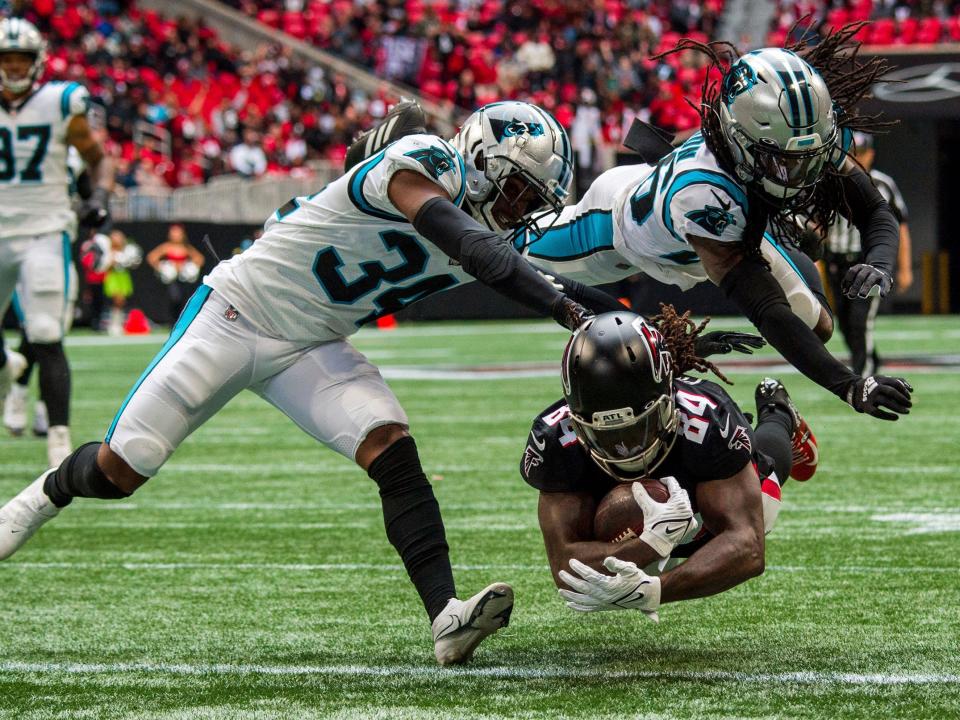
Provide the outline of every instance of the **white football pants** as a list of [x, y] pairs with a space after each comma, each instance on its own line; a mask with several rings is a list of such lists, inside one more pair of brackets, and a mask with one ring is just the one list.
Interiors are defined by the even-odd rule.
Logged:
[[317, 344], [287, 341], [265, 335], [233, 309], [225, 298], [204, 284], [191, 298], [163, 347], [133, 387], [110, 426], [104, 441], [134, 470], [145, 477], [154, 476], [183, 440], [241, 391], [250, 388], [285, 414], [308, 434], [352, 461], [360, 444], [374, 428], [389, 424], [408, 425], [407, 415], [375, 366], [344, 339]]

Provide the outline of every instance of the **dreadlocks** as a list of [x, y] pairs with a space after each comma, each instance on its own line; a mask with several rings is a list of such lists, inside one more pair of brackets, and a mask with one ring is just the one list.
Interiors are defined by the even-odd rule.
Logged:
[[733, 384], [713, 363], [696, 355], [695, 342], [697, 337], [710, 321], [709, 316], [697, 326], [690, 318], [690, 310], [680, 316], [672, 305], [660, 303], [660, 313], [651, 319], [663, 337], [672, 357], [677, 373], [683, 374], [693, 371], [704, 373], [711, 371], [727, 384]]
[[[863, 61], [859, 55], [861, 44], [854, 39], [866, 22], [855, 22], [828, 33], [813, 47], [803, 40], [788, 45], [785, 49], [795, 52], [819, 72], [827, 86], [836, 111], [838, 128], [875, 133], [886, 129], [895, 123], [882, 121], [878, 115], [861, 115], [855, 106], [869, 94], [870, 88], [890, 70], [889, 64], [877, 56]], [[778, 206], [767, 200], [764, 194], [747, 185], [748, 213], [743, 236], [745, 255], [760, 257], [760, 244], [768, 225], [776, 236], [800, 247], [804, 245], [804, 232], [808, 227], [821, 237], [836, 219], [838, 212], [849, 212], [839, 168], [827, 162], [822, 176], [800, 206], [793, 204]], [[735, 177], [734, 162], [720, 124], [721, 79], [742, 54], [732, 43], [718, 41], [705, 43], [683, 37], [672, 50], [652, 56], [657, 59], [687, 50], [702, 52], [709, 59], [709, 69], [702, 88], [700, 107], [693, 106], [701, 118], [701, 132], [705, 143], [724, 170]], [[800, 18], [791, 29], [791, 33], [808, 19]]]

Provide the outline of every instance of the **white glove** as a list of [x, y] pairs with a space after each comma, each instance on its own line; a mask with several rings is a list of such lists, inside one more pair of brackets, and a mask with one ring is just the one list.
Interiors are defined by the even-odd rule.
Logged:
[[538, 269], [537, 272], [539, 274], [559, 292], [565, 292], [565, 287], [558, 281], [557, 281], [556, 277], [543, 271]]
[[639, 538], [663, 557], [667, 557], [680, 542], [682, 538], [698, 526], [687, 492], [681, 488], [675, 477], [666, 477], [662, 479], [669, 492], [668, 501], [661, 503], [653, 500], [640, 482], [633, 482], [632, 489], [634, 498], [641, 508], [644, 518], [644, 528]]
[[567, 606], [577, 611], [588, 612], [631, 609], [639, 610], [655, 622], [659, 622], [658, 610], [660, 603], [661, 583], [659, 577], [647, 575], [632, 562], [623, 561], [611, 556], [604, 560], [604, 567], [617, 575], [611, 576], [598, 572], [576, 559], [569, 560], [570, 567], [579, 577], [562, 570], [558, 573], [560, 579], [575, 591], [560, 589], [559, 593], [567, 602]]

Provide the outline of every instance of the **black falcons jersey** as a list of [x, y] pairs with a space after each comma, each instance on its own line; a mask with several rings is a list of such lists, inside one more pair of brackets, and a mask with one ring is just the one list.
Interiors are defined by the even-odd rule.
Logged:
[[[673, 382], [674, 398], [681, 417], [677, 438], [669, 454], [652, 474], [656, 479], [673, 475], [694, 501], [697, 483], [731, 477], [752, 461], [757, 463], [761, 479], [772, 471], [772, 463], [767, 456], [756, 451], [752, 426], [732, 399], [718, 384], [700, 379], [679, 376]], [[571, 422], [569, 408], [561, 399], [549, 407], [534, 421], [520, 465], [521, 474], [528, 484], [544, 492], [589, 492], [598, 499], [619, 483], [600, 467], [578, 441]]]

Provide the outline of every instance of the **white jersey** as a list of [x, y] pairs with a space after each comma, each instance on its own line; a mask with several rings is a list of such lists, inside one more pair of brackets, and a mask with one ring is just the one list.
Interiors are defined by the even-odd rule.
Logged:
[[656, 280], [686, 289], [708, 278], [702, 264], [686, 238], [691, 235], [727, 242], [741, 242], [747, 214], [747, 195], [742, 185], [721, 169], [698, 132], [654, 165], [643, 164], [613, 168], [596, 179], [577, 205], [565, 208], [553, 225], [543, 219], [544, 234], [525, 248], [524, 252], [534, 264], [590, 284], [612, 282], [642, 271]]
[[49, 82], [39, 86], [15, 108], [0, 100], [0, 239], [63, 232], [75, 234], [76, 216], [71, 207], [70, 194], [71, 177], [68, 171], [67, 127], [74, 116], [86, 114], [89, 104], [89, 94], [83, 86], [73, 82]]
[[204, 282], [222, 294], [247, 318], [270, 335], [288, 340], [321, 341], [350, 335], [367, 322], [397, 311], [422, 298], [473, 279], [437, 247], [421, 236], [390, 202], [387, 191], [390, 180], [399, 169], [417, 172], [441, 186], [458, 207], [465, 195], [464, 160], [448, 142], [432, 135], [412, 135], [399, 139], [313, 195], [294, 198], [268, 218], [263, 235], [241, 254], [219, 264]]

